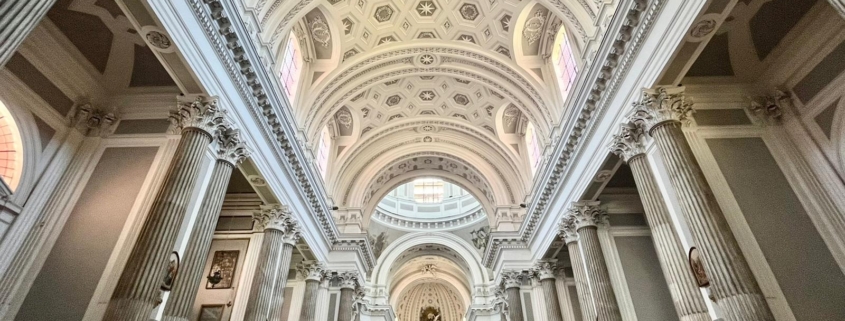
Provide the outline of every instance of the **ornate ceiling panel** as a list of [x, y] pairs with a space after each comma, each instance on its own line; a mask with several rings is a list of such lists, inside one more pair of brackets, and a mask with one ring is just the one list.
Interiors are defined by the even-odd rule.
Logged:
[[463, 42], [491, 52], [495, 51], [509, 58], [511, 49], [511, 31], [508, 24], [515, 12], [519, 12], [528, 2], [511, 0], [497, 1], [456, 0], [448, 1], [436, 0], [380, 1], [351, 0], [333, 2], [328, 10], [341, 22], [343, 30], [342, 49], [347, 59], [361, 52], [368, 52], [378, 47], [399, 42], [408, 42], [423, 39], [437, 39]]

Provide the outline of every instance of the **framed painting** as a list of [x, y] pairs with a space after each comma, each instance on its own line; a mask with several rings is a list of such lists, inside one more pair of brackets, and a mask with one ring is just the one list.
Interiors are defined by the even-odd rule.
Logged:
[[173, 251], [170, 255], [165, 271], [164, 278], [162, 282], [161, 289], [165, 291], [170, 291], [177, 275], [179, 270], [180, 262], [180, 258], [177, 252]]
[[702, 262], [702, 259], [699, 251], [696, 247], [692, 247], [689, 252], [689, 262], [691, 270], [696, 282], [699, 287], [708, 287], [710, 283]]
[[206, 289], [227, 289], [232, 288], [235, 275], [235, 271], [238, 261], [240, 251], [236, 250], [226, 250], [224, 251], [215, 251], [207, 278]]

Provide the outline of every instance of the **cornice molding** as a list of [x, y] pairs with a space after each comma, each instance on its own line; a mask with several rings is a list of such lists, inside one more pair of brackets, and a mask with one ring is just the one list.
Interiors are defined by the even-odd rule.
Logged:
[[594, 64], [594, 68], [600, 68], [596, 78], [589, 87], [590, 93], [584, 102], [578, 104], [571, 115], [577, 115], [570, 128], [564, 131], [565, 135], [558, 143], [547, 167], [537, 174], [548, 179], [539, 183], [537, 191], [529, 202], [531, 206], [518, 236], [494, 236], [491, 240], [483, 259], [484, 264], [490, 268], [499, 255], [502, 248], [506, 247], [526, 248], [535, 235], [541, 217], [552, 214], [546, 212], [554, 194], [561, 186], [563, 176], [570, 166], [570, 162], [578, 147], [594, 130], [591, 125], [598, 119], [597, 114], [601, 114], [607, 109], [612, 97], [616, 95], [620, 84], [632, 66], [633, 59], [639, 52], [659, 13], [666, 3], [666, 0], [635, 0], [625, 12], [621, 7], [616, 14], [623, 20], [618, 30], [605, 36], [605, 42], [601, 45], [607, 52], [603, 62]]
[[230, 77], [236, 85], [250, 114], [257, 120], [264, 138], [278, 143], [272, 144], [274, 156], [296, 179], [299, 192], [306, 200], [321, 227], [322, 234], [332, 245], [332, 249], [345, 249], [347, 244], [352, 243], [358, 245], [351, 249], [357, 252], [362, 259], [365, 271], [369, 272], [376, 265], [372, 249], [365, 237], [341, 239], [325, 199], [321, 184], [315, 175], [316, 171], [304, 159], [305, 154], [294, 138], [294, 129], [285, 127], [291, 123], [290, 112], [280, 98], [278, 92], [268, 92], [266, 88], [273, 88], [260, 59], [251, 59], [260, 56], [248, 36], [241, 37], [246, 34], [245, 27], [238, 14], [230, 14], [226, 7], [233, 8], [228, 0], [189, 0], [189, 4]]

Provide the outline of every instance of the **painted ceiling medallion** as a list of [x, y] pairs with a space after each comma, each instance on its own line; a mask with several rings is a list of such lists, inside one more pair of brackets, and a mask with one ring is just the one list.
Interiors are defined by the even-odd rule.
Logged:
[[350, 128], [352, 124], [352, 116], [350, 112], [346, 110], [343, 109], [337, 112], [336, 116], [337, 122], [345, 128]]
[[466, 3], [468, 4], [464, 4], [460, 7], [459, 11], [461, 15], [465, 20], [469, 20], [472, 21], [476, 19], [479, 15], [479, 12], [477, 7], [473, 4], [470, 4]]
[[461, 41], [469, 43], [476, 44], [476, 40], [475, 39], [472, 35], [468, 35], [464, 34], [459, 37], [458, 40]]
[[349, 35], [352, 31], [353, 28], [355, 24], [351, 19], [347, 17], [342, 20], [342, 22], [344, 33], [345, 35]]
[[416, 7], [416, 10], [419, 15], [423, 17], [428, 17], [433, 16], [437, 9], [436, 5], [433, 1], [429, 1], [425, 0], [427, 1], [420, 1]]
[[385, 103], [389, 106], [394, 106], [398, 105], [401, 101], [401, 97], [397, 95], [393, 95], [389, 97], [388, 97]]
[[436, 60], [434, 56], [430, 54], [424, 54], [419, 57], [419, 62], [423, 65], [429, 66], [434, 64]]
[[433, 32], [427, 31], [423, 31], [425, 32], [420, 32], [417, 37], [419, 39], [435, 39], [437, 38], [435, 34]]
[[512, 18], [511, 15], [505, 15], [500, 19], [500, 23], [504, 31], [509, 32], [510, 28], [510, 22]]
[[423, 91], [419, 94], [419, 98], [424, 101], [431, 101], [435, 99], [437, 97], [436, 96], [435, 92], [430, 90], [425, 90], [427, 91]]
[[323, 47], [327, 47], [329, 45], [331, 38], [329, 27], [320, 17], [316, 17], [309, 23], [309, 27], [311, 31], [312, 38], [315, 42], [320, 43]]
[[388, 36], [380, 38], [377, 44], [377, 45], [381, 45], [391, 43], [396, 42], [396, 39], [392, 36]]
[[394, 12], [393, 8], [387, 5], [377, 7], [374, 14], [374, 18], [379, 22], [385, 22], [390, 20]]
[[353, 48], [349, 50], [344, 53], [343, 58], [344, 61], [353, 56], [359, 53], [359, 51], [358, 50]]
[[535, 42], [540, 39], [541, 33], [546, 20], [545, 16], [542, 11], [538, 11], [535, 15], [527, 20], [524, 26], [523, 35], [526, 39], [529, 44], [533, 44]]
[[453, 98], [454, 100], [457, 104], [466, 106], [467, 105], [471, 102], [470, 101], [466, 95], [460, 94], [455, 94]]

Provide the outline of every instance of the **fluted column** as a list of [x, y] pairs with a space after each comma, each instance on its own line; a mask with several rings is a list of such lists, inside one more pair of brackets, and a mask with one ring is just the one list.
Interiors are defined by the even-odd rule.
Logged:
[[510, 321], [523, 321], [523, 312], [520, 291], [522, 273], [517, 271], [504, 271], [502, 278], [502, 285], [505, 290], [505, 294], [508, 306], [508, 310]]
[[583, 320], [595, 320], [595, 307], [590, 288], [585, 267], [578, 243], [578, 236], [573, 216], [566, 216], [561, 220], [559, 234], [566, 244], [569, 254], [573, 270], [573, 275], [576, 285], [576, 291], [578, 295], [579, 304], [581, 308]]
[[828, 1], [840, 15], [844, 18], [845, 18], [845, 0], [828, 0]]
[[5, 0], [0, 3], [0, 68], [2, 68], [16, 51], [23, 41], [40, 22], [55, 2], [55, 0]]
[[353, 305], [355, 292], [359, 285], [357, 272], [343, 272], [338, 275], [341, 281], [340, 299], [337, 320], [338, 321], [352, 321], [353, 313]]
[[653, 137], [661, 153], [684, 216], [689, 225], [695, 241], [701, 253], [704, 267], [711, 282], [711, 294], [724, 312], [729, 320], [774, 320], [773, 316], [758, 284], [751, 271], [703, 173], [681, 129], [681, 121], [685, 121], [692, 109], [692, 103], [685, 100], [682, 86], [645, 91], [642, 100], [634, 104], [634, 112], [630, 119], [641, 126]]
[[[257, 228], [264, 231], [264, 237], [259, 255], [259, 259], [250, 290], [244, 320], [249, 321], [257, 321], [278, 320], [272, 317], [279, 317], [281, 308], [282, 295], [277, 294], [277, 290], [283, 294], [288, 272], [293, 244], [297, 241], [300, 235], [299, 225], [285, 206], [273, 205], [263, 207], [261, 211], [254, 213], [254, 219], [257, 224]], [[281, 286], [279, 290], [275, 288]]]
[[300, 318], [301, 321], [316, 321], [317, 304], [320, 285], [324, 278], [326, 273], [326, 270], [324, 266], [318, 263], [314, 263], [312, 264], [302, 265], [298, 267], [299, 272], [305, 277], [305, 290], [301, 315]]
[[546, 308], [546, 313], [547, 321], [563, 321], [558, 294], [555, 283], [556, 279], [554, 274], [556, 267], [552, 262], [539, 262], [534, 266], [533, 270], [536, 276], [540, 281], [544, 296], [544, 300]]
[[657, 185], [645, 154], [645, 148], [643, 144], [644, 135], [642, 127], [629, 123], [621, 125], [621, 134], [615, 136], [611, 149], [615, 154], [628, 163], [631, 168], [639, 194], [645, 210], [645, 214], [651, 231], [653, 242], [677, 312], [681, 321], [707, 321], [711, 320], [704, 300], [690, 271], [686, 253], [673, 226], [666, 204]]
[[199, 287], [205, 278], [204, 270], [215, 230], [233, 169], [243, 161], [247, 154], [238, 132], [229, 125], [215, 137], [217, 157], [206, 193], [198, 214], [180, 265], [179, 277], [175, 279], [164, 313], [163, 320], [170, 321], [186, 321], [190, 319]]
[[178, 108], [170, 117], [175, 129], [181, 132], [182, 136], [160, 190], [156, 196], [123, 272], [114, 291], [103, 320], [124, 320], [147, 321], [153, 309], [158, 303], [160, 296], [160, 289], [169, 264], [168, 258], [173, 249], [188, 207], [192, 192], [197, 180], [203, 154], [223, 121], [223, 113], [217, 108], [216, 99], [204, 100], [201, 96], [192, 101], [180, 100]]
[[566, 215], [573, 218], [564, 222], [568, 224], [574, 224], [574, 228], [577, 232], [579, 241], [578, 243], [582, 253], [585, 266], [590, 283], [590, 288], [596, 311], [596, 319], [600, 321], [622, 321], [621, 313], [617, 302], [607, 266], [599, 240], [597, 230], [597, 225], [602, 224], [603, 214], [599, 207], [599, 202], [587, 201], [573, 202], [573, 204]]

